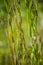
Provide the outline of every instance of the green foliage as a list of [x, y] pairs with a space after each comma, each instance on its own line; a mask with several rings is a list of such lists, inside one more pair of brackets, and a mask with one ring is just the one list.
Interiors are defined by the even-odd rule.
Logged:
[[[38, 33], [37, 26], [38, 20], [37, 22], [38, 17], [38, 13], [37, 6], [38, 8], [37, 3], [37, 1], [35, 0], [3, 0], [5, 1], [0, 1], [2, 4], [0, 4], [1, 5], [0, 9], [1, 7], [0, 14], [0, 23], [1, 27], [4, 27], [0, 30], [1, 35], [0, 36], [0, 41], [2, 36], [3, 38], [3, 34], [5, 36], [6, 42], [5, 43], [7, 46], [8, 47], [7, 52], [5, 51], [6, 52], [1, 54], [0, 52], [1, 56], [2, 54], [2, 63], [1, 64], [3, 65], [4, 62], [4, 65], [6, 64], [9, 65], [41, 65], [41, 61], [42, 63], [41, 58], [41, 54], [38, 47], [39, 41], [38, 43], [39, 39], [38, 41], [38, 35], [37, 37]], [[5, 35], [3, 33], [1, 33], [3, 31], [1, 31], [3, 28]], [[4, 38], [3, 39], [4, 41]]]

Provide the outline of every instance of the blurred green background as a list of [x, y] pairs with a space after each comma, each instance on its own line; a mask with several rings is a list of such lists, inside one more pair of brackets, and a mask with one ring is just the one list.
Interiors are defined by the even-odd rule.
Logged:
[[[7, 24], [7, 22], [5, 22], [5, 21], [7, 21], [7, 16], [9, 15], [7, 14], [9, 10], [10, 6], [12, 7], [12, 0], [9, 0], [10, 1], [6, 0], [7, 1], [11, 3], [8, 3], [8, 7], [7, 7], [7, 4], [5, 8], [4, 0], [0, 0], [0, 65], [1, 65], [2, 62], [2, 65], [7, 65], [7, 63], [8, 63], [8, 65], [14, 65], [11, 63], [12, 61], [11, 57], [9, 58], [9, 55], [12, 56], [10, 55], [12, 53], [10, 52], [9, 45], [8, 45], [7, 33], [6, 33], [6, 29], [4, 28], [8, 25], [6, 25]], [[41, 49], [42, 49], [42, 57], [43, 57], [43, 0], [38, 0], [38, 26], [37, 27], [38, 27], [38, 31], [41, 39]], [[22, 28], [24, 32], [25, 43], [26, 42], [26, 47], [28, 47], [29, 46], [30, 48], [31, 44], [27, 44], [30, 43], [30, 39], [29, 39], [29, 25], [28, 25], [28, 20], [27, 20], [28, 17], [27, 17], [27, 9], [21, 6], [21, 13], [22, 13], [22, 18], [24, 22], [22, 23]], [[18, 42], [18, 40], [19, 38], [18, 38], [19, 36], [17, 35], [18, 33], [16, 33], [18, 29], [16, 23], [14, 23], [14, 31], [13, 30], [14, 34], [13, 35], [15, 37], [15, 42]], [[24, 0], [22, 0], [20, 2], [22, 2], [22, 4], [20, 4], [24, 6], [25, 5]], [[7, 7], [7, 11], [6, 11], [6, 7]], [[3, 23], [3, 19], [4, 19], [4, 23]], [[10, 60], [9, 62], [7, 62], [8, 60]], [[2, 19], [1, 19], [1, 16], [2, 16]], [[6, 57], [4, 57], [5, 55]], [[4, 59], [4, 61], [2, 59]], [[3, 64], [5, 62], [5, 64]], [[18, 18], [20, 18], [18, 17]], [[9, 28], [10, 29], [10, 27]], [[42, 61], [43, 62], [43, 60]], [[17, 1], [17, 0], [16, 1]], [[19, 0], [18, 0], [19, 1]], [[1, 20], [2, 20], [2, 21]], [[13, 24], [12, 24], [13, 25]], [[6, 55], [7, 55], [7, 56]], [[3, 56], [3, 57], [2, 57]], [[8, 58], [7, 57], [8, 57]], [[42, 58], [43, 59], [43, 58]], [[11, 60], [10, 59], [11, 59]], [[6, 62], [5, 61], [6, 61]], [[25, 64], [24, 65], [25, 65]], [[41, 65], [41, 64], [40, 64]]]

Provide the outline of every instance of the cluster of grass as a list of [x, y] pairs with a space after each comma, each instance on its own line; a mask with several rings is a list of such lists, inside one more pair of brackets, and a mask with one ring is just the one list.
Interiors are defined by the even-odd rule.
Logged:
[[38, 35], [37, 25], [38, 21], [37, 22], [38, 16], [37, 4], [36, 0], [11, 0], [13, 1], [9, 0], [4, 0], [4, 4], [2, 1], [3, 5], [1, 5], [2, 7], [0, 11], [1, 11], [0, 16], [1, 14], [0, 19], [0, 24], [2, 25], [3, 24], [4, 29], [7, 41], [6, 40], [8, 48], [10, 51], [9, 52], [7, 51], [8, 52], [7, 55], [5, 51], [5, 53], [1, 55], [1, 65], [41, 65], [42, 64], [41, 55], [41, 51], [40, 50], [42, 49], [39, 49], [38, 44], [40, 44], [40, 41], [38, 37], [39, 33]]

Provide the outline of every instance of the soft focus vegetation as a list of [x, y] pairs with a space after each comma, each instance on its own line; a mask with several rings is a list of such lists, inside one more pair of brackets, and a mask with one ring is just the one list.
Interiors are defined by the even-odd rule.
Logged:
[[42, 7], [43, 0], [0, 0], [0, 65], [43, 65], [43, 5]]

